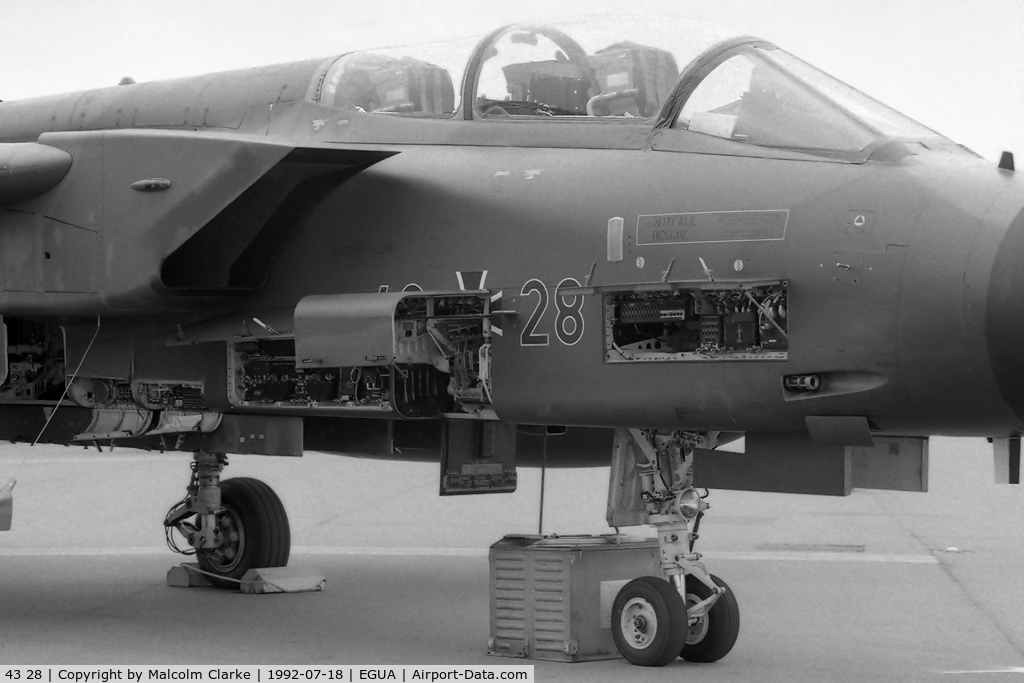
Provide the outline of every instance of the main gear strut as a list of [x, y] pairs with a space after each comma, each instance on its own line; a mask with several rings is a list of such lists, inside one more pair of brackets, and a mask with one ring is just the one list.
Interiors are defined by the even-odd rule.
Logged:
[[[220, 548], [223, 539], [217, 521], [217, 515], [223, 511], [221, 500], [220, 474], [227, 463], [227, 457], [223, 454], [200, 451], [194, 454], [194, 459], [191, 465], [192, 474], [186, 497], [170, 509], [164, 521], [169, 546], [173, 550], [187, 554], [193, 554], [198, 550], [215, 549]], [[172, 529], [177, 529], [191, 546], [191, 550], [183, 551], [178, 548], [171, 535]], [[194, 515], [195, 521], [186, 521]]]
[[[200, 567], [217, 587], [234, 588], [249, 569], [287, 566], [290, 550], [290, 528], [284, 507], [276, 493], [264, 482], [246, 477], [221, 480], [221, 473], [228, 462], [225, 454], [200, 451], [194, 454], [191, 477], [186, 496], [169, 510], [164, 523], [169, 548], [177, 552], [196, 555]], [[178, 548], [173, 536], [175, 529], [188, 541], [189, 549]]]

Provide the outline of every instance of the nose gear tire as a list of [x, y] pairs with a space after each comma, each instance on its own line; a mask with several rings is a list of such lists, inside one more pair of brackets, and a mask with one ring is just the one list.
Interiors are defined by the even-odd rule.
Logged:
[[613, 604], [611, 619], [613, 639], [619, 652], [630, 663], [641, 666], [663, 666], [677, 658], [684, 645], [687, 631], [686, 605], [674, 586], [662, 578], [649, 576], [635, 579], [624, 586], [617, 595]]
[[[712, 574], [710, 576], [714, 583], [727, 590], [718, 599], [701, 621], [687, 629], [687, 638], [679, 656], [688, 661], [705, 663], [717, 661], [729, 653], [737, 640], [740, 624], [739, 608], [735, 595], [723, 580]], [[687, 606], [702, 601], [711, 595], [711, 589], [692, 576], [688, 576], [686, 580]]]

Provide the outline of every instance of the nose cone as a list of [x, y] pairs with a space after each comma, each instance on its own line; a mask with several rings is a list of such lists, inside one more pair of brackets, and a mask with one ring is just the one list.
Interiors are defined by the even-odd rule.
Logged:
[[986, 324], [987, 342], [992, 370], [1002, 396], [1017, 417], [1024, 423], [1024, 208], [1017, 213], [1003, 239], [993, 264], [987, 295], [986, 310]]

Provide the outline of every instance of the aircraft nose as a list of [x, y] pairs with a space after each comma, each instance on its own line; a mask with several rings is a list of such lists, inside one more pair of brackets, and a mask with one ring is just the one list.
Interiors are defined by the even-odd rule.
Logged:
[[1003, 397], [1018, 419], [1024, 422], [1024, 191], [1018, 186], [1019, 197], [1014, 197], [1014, 201], [1020, 207], [1001, 240], [992, 266], [986, 298], [985, 322], [987, 343], [991, 366], [996, 382]]

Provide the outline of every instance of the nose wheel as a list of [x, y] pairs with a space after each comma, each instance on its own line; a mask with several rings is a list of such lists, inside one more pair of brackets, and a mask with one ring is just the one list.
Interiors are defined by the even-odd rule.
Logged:
[[663, 666], [678, 657], [685, 644], [687, 633], [686, 606], [675, 587], [664, 579], [656, 577], [640, 577], [629, 582], [617, 594], [612, 610], [613, 638], [618, 650], [629, 663], [641, 666]]
[[[729, 653], [737, 640], [740, 624], [739, 608], [734, 593], [722, 579], [711, 573], [710, 579], [725, 591], [705, 614], [698, 617], [690, 623], [680, 656], [687, 661], [707, 663], [717, 661]], [[712, 592], [706, 585], [689, 575], [686, 579], [686, 605], [688, 609], [711, 597]]]

